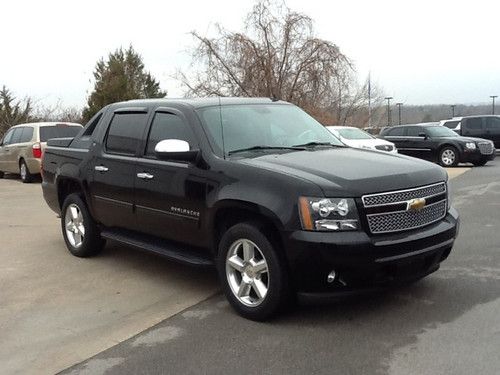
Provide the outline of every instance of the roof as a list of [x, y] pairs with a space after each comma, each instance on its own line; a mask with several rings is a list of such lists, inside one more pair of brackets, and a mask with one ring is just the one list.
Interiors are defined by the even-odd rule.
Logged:
[[267, 98], [227, 97], [208, 97], [206, 98], [172, 98], [150, 99], [138, 99], [115, 103], [114, 106], [121, 107], [133, 104], [148, 106], [151, 105], [163, 105], [167, 106], [172, 105], [188, 105], [195, 108], [223, 105], [261, 104], [291, 104], [284, 101]]

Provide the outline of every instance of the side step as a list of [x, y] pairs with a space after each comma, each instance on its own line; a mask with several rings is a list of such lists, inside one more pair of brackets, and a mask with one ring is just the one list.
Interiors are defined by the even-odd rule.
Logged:
[[195, 248], [178, 244], [159, 238], [130, 231], [114, 229], [106, 229], [101, 232], [101, 236], [106, 239], [113, 240], [136, 248], [163, 256], [177, 262], [199, 267], [213, 267], [214, 263], [209, 254]]

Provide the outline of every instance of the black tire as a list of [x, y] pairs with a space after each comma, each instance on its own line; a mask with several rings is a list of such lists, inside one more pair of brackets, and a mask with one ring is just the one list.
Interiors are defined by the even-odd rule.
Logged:
[[[228, 300], [234, 309], [242, 316], [248, 319], [258, 321], [263, 321], [269, 319], [285, 307], [290, 299], [290, 293], [288, 275], [285, 261], [278, 251], [278, 247], [268, 238], [260, 228], [259, 224], [254, 222], [246, 222], [237, 224], [228, 229], [223, 235], [219, 245], [217, 261], [217, 268], [224, 292]], [[226, 262], [229, 252], [234, 244], [242, 240], [248, 240], [254, 243], [262, 254], [267, 264], [268, 271], [265, 275], [266, 281], [268, 285], [267, 293], [258, 306], [249, 306], [240, 301], [231, 288], [230, 282], [226, 272]], [[253, 293], [257, 293], [255, 287], [252, 287]]]
[[[29, 170], [29, 169], [24, 159], [21, 159], [19, 163], [19, 168], [21, 179], [23, 183], [31, 183], [34, 179], [34, 177]], [[25, 170], [23, 172], [23, 168], [24, 166]]]
[[473, 165], [477, 167], [486, 165], [486, 164], [488, 160], [479, 160], [481, 161], [473, 162]]
[[0, 178], [1, 180], [4, 176], [4, 172], [0, 171]]
[[[97, 254], [101, 251], [105, 244], [105, 241], [101, 238], [99, 229], [91, 216], [85, 203], [79, 194], [69, 194], [64, 201], [61, 212], [61, 227], [63, 235], [67, 248], [74, 256], [81, 257], [89, 257]], [[71, 208], [77, 207], [82, 217], [82, 224], [84, 228], [84, 233], [83, 238], [80, 244], [75, 246], [70, 239], [66, 229], [66, 224], [67, 214], [72, 214], [66, 212]]]
[[[455, 147], [451, 146], [446, 146], [441, 149], [441, 151], [440, 149], [438, 162], [441, 166], [446, 167], [454, 167], [458, 165], [460, 157], [460, 155], [458, 151]], [[445, 155], [454, 155], [453, 157], [453, 161], [451, 162], [446, 162], [445, 159], [446, 161]], [[448, 160], [450, 160], [449, 157]]]

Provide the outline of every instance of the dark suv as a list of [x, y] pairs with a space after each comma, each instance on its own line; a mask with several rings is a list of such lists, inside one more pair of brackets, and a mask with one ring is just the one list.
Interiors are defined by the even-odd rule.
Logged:
[[436, 165], [406, 156], [346, 147], [319, 123], [299, 108], [286, 102], [262, 98], [172, 99], [129, 101], [110, 105], [101, 110], [76, 137], [49, 141], [42, 164], [44, 198], [60, 217], [63, 237], [70, 252], [76, 256], [85, 257], [97, 254], [109, 239], [196, 266], [216, 266], [226, 296], [236, 310], [247, 318], [262, 320], [277, 312], [291, 298], [311, 299], [350, 294], [358, 291], [415, 281], [437, 270], [450, 253], [458, 231], [458, 214], [450, 205], [446, 171]]
[[455, 132], [444, 126], [441, 126], [437, 123], [427, 123], [423, 124], [407, 125], [388, 127], [383, 129], [379, 136], [396, 144], [398, 151], [403, 154], [436, 162], [445, 167], [451, 167], [455, 166], [460, 162], [465, 163], [469, 162], [477, 166], [483, 166], [490, 160], [495, 159], [495, 148], [493, 142], [485, 139], [464, 137], [460, 136]]
[[453, 130], [462, 136], [477, 137], [488, 139], [494, 142], [496, 148], [500, 148], [500, 116], [490, 115], [486, 115], [482, 116], [477, 116], [457, 117], [447, 120], [440, 121], [440, 125], [442, 125]]

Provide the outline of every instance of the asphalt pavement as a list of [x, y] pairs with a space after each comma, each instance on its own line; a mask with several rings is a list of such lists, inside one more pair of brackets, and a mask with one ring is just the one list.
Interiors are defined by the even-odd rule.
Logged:
[[380, 294], [353, 298], [325, 306], [300, 306], [270, 322], [258, 323], [246, 320], [235, 314], [221, 295], [217, 295], [169, 318], [157, 325], [65, 371], [66, 374], [310, 374], [499, 374], [500, 368], [500, 159], [481, 167], [472, 169], [451, 181], [453, 205], [460, 211], [462, 223], [460, 235], [450, 256], [443, 264], [440, 270], [414, 285]]

